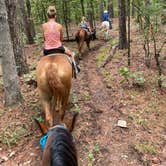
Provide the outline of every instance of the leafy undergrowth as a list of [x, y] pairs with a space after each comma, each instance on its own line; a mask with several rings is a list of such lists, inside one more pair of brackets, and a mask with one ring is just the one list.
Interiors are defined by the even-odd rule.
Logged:
[[[129, 143], [127, 144], [132, 147], [133, 151], [138, 155], [138, 160], [144, 165], [154, 165], [152, 164], [160, 165], [165, 164], [165, 150], [166, 146], [165, 141], [166, 112], [165, 110], [166, 104], [165, 84], [163, 80], [163, 85], [162, 89], [159, 89], [157, 83], [157, 72], [155, 67], [147, 69], [144, 63], [144, 59], [142, 57], [144, 54], [141, 43], [142, 42], [138, 43], [138, 38], [141, 39], [140, 32], [133, 28], [132, 30], [131, 57], [131, 67], [127, 69], [127, 57], [126, 50], [122, 51], [117, 51], [112, 60], [107, 64], [105, 68], [100, 68], [100, 72], [102, 75], [107, 88], [111, 95], [112, 103], [113, 101], [113, 107], [115, 107], [119, 113], [120, 111], [120, 117], [127, 121], [128, 125], [128, 129], [130, 134], [128, 135], [129, 139], [123, 140]], [[105, 60], [100, 52], [96, 58], [97, 62], [98, 67], [98, 60]], [[110, 48], [109, 47], [109, 43], [102, 47], [105, 47], [104, 52], [108, 52]], [[152, 58], [152, 63], [154, 66], [154, 58]], [[165, 54], [163, 52], [162, 56]], [[165, 78], [165, 76], [162, 77]], [[131, 140], [131, 142], [128, 141]]]

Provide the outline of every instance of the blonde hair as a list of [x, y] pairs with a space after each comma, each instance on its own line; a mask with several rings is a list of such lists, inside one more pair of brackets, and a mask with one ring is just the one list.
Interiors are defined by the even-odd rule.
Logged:
[[82, 19], [82, 21], [86, 21], [87, 20], [85, 16], [83, 16]]
[[55, 6], [49, 6], [47, 12], [48, 17], [50, 18], [54, 18], [56, 14], [56, 10]]

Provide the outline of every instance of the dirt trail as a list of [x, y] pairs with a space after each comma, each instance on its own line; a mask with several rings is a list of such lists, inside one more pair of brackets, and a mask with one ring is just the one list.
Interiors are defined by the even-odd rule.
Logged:
[[[116, 93], [111, 90], [107, 88], [99, 68], [98, 68], [96, 64], [96, 60], [97, 50], [95, 50], [88, 53], [83, 59], [81, 69], [82, 67], [82, 71], [78, 79], [74, 84], [74, 89], [76, 89], [76, 93], [80, 94], [84, 91], [88, 91], [89, 95], [91, 96], [91, 100], [87, 103], [82, 103], [81, 106], [82, 107], [79, 118], [77, 122], [77, 126], [74, 130], [82, 130], [80, 132], [85, 134], [80, 136], [82, 140], [86, 141], [87, 146], [88, 150], [86, 154], [82, 149], [80, 149], [80, 157], [84, 159], [80, 163], [81, 166], [87, 165], [92, 162], [95, 166], [99, 166], [103, 165], [110, 166], [135, 165], [139, 166], [139, 162], [135, 158], [131, 160], [127, 158], [130, 156], [124, 152], [128, 150], [128, 145], [125, 141], [128, 136], [128, 130], [120, 129], [115, 126], [120, 115], [118, 111], [114, 109], [114, 103], [112, 99], [112, 93]], [[91, 159], [87, 159], [89, 154], [95, 154], [95, 161], [91, 161]], [[96, 144], [99, 146], [99, 150], [96, 155], [93, 148], [94, 148]], [[89, 114], [88, 118], [84, 116], [85, 114]], [[80, 126], [84, 128], [80, 129]], [[83, 148], [82, 144], [80, 148]], [[84, 145], [85, 147], [85, 141]]]

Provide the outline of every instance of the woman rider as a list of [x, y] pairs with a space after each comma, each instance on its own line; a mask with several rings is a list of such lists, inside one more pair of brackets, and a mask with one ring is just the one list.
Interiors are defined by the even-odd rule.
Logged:
[[109, 23], [109, 28], [112, 29], [112, 22], [110, 18], [110, 15], [106, 9], [102, 15], [102, 21], [108, 21]]
[[74, 53], [71, 52], [68, 48], [63, 46], [62, 41], [63, 43], [63, 34], [62, 30], [63, 28], [61, 24], [57, 23], [55, 19], [56, 19], [56, 11], [55, 6], [49, 6], [47, 11], [48, 21], [42, 25], [42, 28], [44, 40], [44, 55], [52, 54], [57, 53], [64, 53], [68, 55], [72, 60], [74, 65], [75, 72], [77, 73], [79, 72], [74, 59]]
[[80, 24], [80, 27], [86, 29], [91, 33], [92, 32], [89, 24], [86, 17], [84, 16], [83, 15], [82, 20]]

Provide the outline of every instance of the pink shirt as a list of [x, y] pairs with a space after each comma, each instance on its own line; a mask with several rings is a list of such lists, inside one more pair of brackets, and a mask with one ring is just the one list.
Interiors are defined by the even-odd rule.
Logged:
[[45, 24], [47, 30], [48, 31], [44, 32], [44, 36], [45, 40], [44, 45], [45, 45], [45, 49], [49, 50], [50, 49], [58, 48], [58, 47], [62, 46], [62, 43], [60, 39], [60, 32], [57, 30], [56, 29], [57, 23], [55, 22], [48, 22], [47, 24], [46, 22], [46, 26]]

